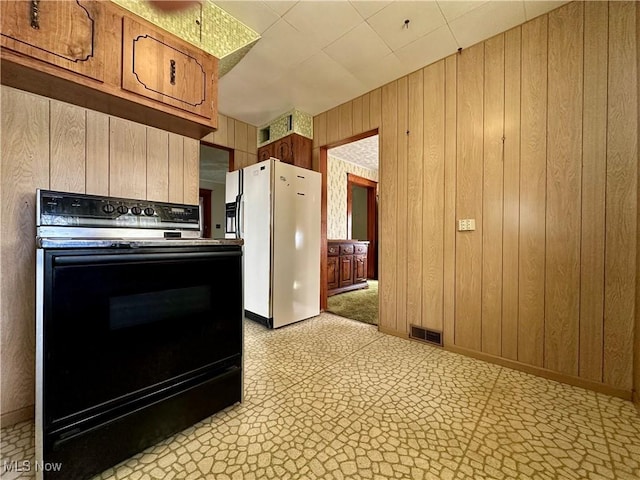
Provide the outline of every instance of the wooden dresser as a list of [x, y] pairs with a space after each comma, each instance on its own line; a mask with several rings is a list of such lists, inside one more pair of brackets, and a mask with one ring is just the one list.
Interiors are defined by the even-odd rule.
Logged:
[[364, 288], [368, 288], [367, 279], [367, 265], [368, 241], [352, 240], [328, 240], [327, 252], [328, 256], [327, 281], [328, 296], [353, 290]]

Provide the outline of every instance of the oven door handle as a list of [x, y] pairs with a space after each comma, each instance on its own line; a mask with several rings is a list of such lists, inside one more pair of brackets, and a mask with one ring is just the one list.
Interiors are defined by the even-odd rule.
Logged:
[[56, 256], [53, 261], [54, 265], [104, 264], [158, 261], [174, 261], [197, 260], [219, 257], [237, 257], [241, 256], [241, 251], [225, 251], [223, 252], [183, 252], [161, 253], [143, 253], [129, 254], [107, 255], [74, 255]]

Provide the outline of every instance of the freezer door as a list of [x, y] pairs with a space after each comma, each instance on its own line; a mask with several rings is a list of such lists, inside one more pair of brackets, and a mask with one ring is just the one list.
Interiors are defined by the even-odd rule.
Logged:
[[274, 193], [273, 270], [272, 276], [273, 290], [273, 324], [275, 328], [314, 316], [319, 315], [320, 273], [320, 189], [321, 177], [319, 173], [280, 162], [274, 162]]
[[272, 162], [265, 161], [242, 169], [244, 178], [242, 215], [243, 221], [241, 226], [244, 242], [244, 297], [245, 309], [267, 319], [272, 317], [270, 299], [271, 283], [271, 213], [272, 209], [271, 186], [271, 170]]

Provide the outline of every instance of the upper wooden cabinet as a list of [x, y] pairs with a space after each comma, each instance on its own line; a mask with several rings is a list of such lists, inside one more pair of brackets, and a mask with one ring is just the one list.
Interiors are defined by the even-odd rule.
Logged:
[[123, 64], [122, 87], [127, 90], [204, 117], [210, 119], [213, 113], [212, 91], [214, 84], [211, 76], [215, 70], [213, 57], [172, 37], [159, 29], [143, 24], [129, 17], [123, 17]]
[[312, 169], [312, 140], [301, 135], [294, 133], [275, 141], [258, 149], [258, 161], [265, 160], [272, 156], [279, 159], [283, 162], [309, 169]]
[[4, 1], [0, 1], [0, 10], [2, 30], [2, 47], [102, 82], [104, 75], [104, 35], [105, 23], [103, 18], [104, 6], [102, 2], [88, 1]]
[[1, 69], [2, 84], [191, 137], [200, 139], [217, 127], [217, 93], [218, 59], [110, 2], [90, 0], [61, 1], [47, 0], [34, 1], [0, 0], [2, 18]]

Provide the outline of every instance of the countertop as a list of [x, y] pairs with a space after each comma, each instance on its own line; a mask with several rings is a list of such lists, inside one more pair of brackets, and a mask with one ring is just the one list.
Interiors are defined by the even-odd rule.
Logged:
[[243, 239], [215, 239], [193, 238], [177, 238], [173, 239], [157, 238], [113, 238], [109, 239], [101, 238], [46, 238], [36, 237], [36, 244], [37, 248], [46, 248], [50, 249], [63, 248], [130, 248], [178, 246], [182, 247], [197, 246], [243, 246]]

